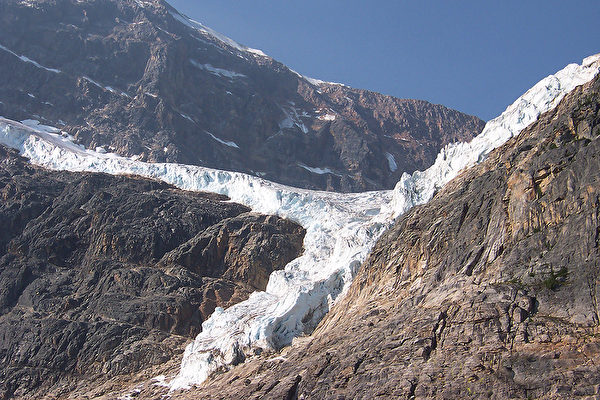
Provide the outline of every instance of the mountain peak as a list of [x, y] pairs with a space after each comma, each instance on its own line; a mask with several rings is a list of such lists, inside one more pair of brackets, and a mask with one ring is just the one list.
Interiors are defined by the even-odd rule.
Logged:
[[89, 150], [98, 148], [146, 161], [183, 163], [244, 172], [279, 182], [306, 188], [342, 191], [358, 191], [391, 188], [403, 173], [426, 168], [445, 144], [470, 138], [479, 133], [484, 124], [481, 120], [444, 107], [331, 84], [305, 77], [259, 51], [245, 46], [185, 16], [163, 1], [121, 0], [49, 1], [12, 1], [0, 3], [0, 60], [8, 73], [0, 75], [0, 114], [14, 120], [34, 120], [60, 128]]

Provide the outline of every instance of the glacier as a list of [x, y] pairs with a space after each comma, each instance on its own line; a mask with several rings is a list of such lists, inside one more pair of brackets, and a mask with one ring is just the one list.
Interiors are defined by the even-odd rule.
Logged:
[[281, 270], [272, 273], [265, 291], [253, 293], [249, 299], [227, 309], [218, 308], [202, 325], [202, 332], [186, 347], [179, 374], [169, 382], [172, 391], [202, 382], [218, 368], [239, 362], [263, 349], [277, 349], [290, 344], [294, 337], [311, 332], [336, 301], [344, 294], [378, 237], [393, 223], [394, 219], [416, 205], [429, 201], [435, 193], [462, 170], [484, 160], [487, 155], [537, 119], [540, 114], [555, 107], [563, 97], [577, 86], [590, 81], [600, 70], [600, 54], [584, 59], [581, 65], [571, 64], [554, 75], [546, 77], [508, 107], [504, 113], [487, 123], [482, 133], [469, 142], [448, 145], [439, 153], [434, 164], [426, 170], [403, 175], [393, 190], [346, 194], [299, 189], [271, 182], [246, 174], [180, 164], [142, 162], [114, 154], [88, 150], [77, 144], [59, 129], [41, 124], [35, 120], [13, 121], [0, 117], [0, 143], [16, 149], [33, 163], [50, 169], [139, 175], [164, 181], [186, 190], [208, 191], [227, 195], [233, 201], [247, 205], [257, 212], [275, 214], [299, 222], [306, 230], [303, 254]]

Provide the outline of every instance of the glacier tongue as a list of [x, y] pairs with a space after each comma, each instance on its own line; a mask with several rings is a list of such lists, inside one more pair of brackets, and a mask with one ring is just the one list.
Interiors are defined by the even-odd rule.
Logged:
[[599, 71], [600, 55], [585, 58], [583, 65], [572, 64], [555, 74], [542, 80], [511, 105], [501, 116], [488, 122], [482, 133], [470, 142], [449, 145], [440, 152], [433, 166], [426, 170], [403, 175], [394, 190], [351, 194], [344, 194], [306, 190], [289, 187], [244, 174], [178, 164], [145, 163], [111, 154], [91, 151], [73, 143], [53, 128], [27, 121], [27, 125], [0, 117], [0, 143], [17, 149], [33, 163], [57, 170], [92, 171], [116, 174], [134, 174], [161, 180], [187, 190], [202, 190], [228, 195], [232, 200], [246, 205], [258, 212], [276, 214], [296, 221], [306, 228], [303, 255], [289, 263], [283, 271], [276, 271], [270, 277], [266, 291], [252, 294], [249, 299], [225, 310], [218, 308], [210, 318], [203, 323], [202, 331], [186, 349], [179, 374], [170, 384], [172, 390], [200, 383], [219, 367], [240, 362], [257, 348], [278, 348], [290, 344], [293, 338], [314, 328], [331, 306], [349, 286], [358, 268], [381, 233], [393, 222], [393, 218], [405, 212], [415, 205], [427, 202], [439, 188], [456, 176], [462, 169], [480, 162], [492, 150], [501, 145], [537, 119], [538, 115], [555, 107], [565, 94], [577, 86], [591, 80]]

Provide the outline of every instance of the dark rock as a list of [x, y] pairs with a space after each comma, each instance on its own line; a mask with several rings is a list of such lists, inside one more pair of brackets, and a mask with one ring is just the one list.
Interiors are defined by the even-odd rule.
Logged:
[[304, 230], [296, 224], [281, 218], [250, 213], [247, 207], [226, 201], [226, 196], [182, 191], [163, 183], [132, 177], [47, 171], [30, 165], [12, 151], [0, 146], [0, 223], [2, 227], [0, 241], [0, 385], [4, 398], [19, 397], [37, 398], [46, 393], [59, 393], [87, 380], [95, 385], [121, 375], [129, 375], [173, 359], [182, 351], [183, 344], [201, 330], [201, 324], [218, 306], [226, 307], [246, 299], [253, 290], [265, 290], [269, 273], [282, 267], [301, 253]]

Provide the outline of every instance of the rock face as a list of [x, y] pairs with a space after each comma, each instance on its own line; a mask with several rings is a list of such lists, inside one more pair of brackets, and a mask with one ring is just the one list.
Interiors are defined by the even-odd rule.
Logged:
[[224, 196], [181, 191], [163, 183], [132, 177], [47, 171], [30, 165], [12, 151], [0, 147], [0, 317], [0, 398], [21, 397], [38, 398], [47, 393], [61, 397], [83, 383], [88, 389], [102, 382], [171, 360], [182, 350], [183, 344], [200, 331], [202, 322], [217, 306], [226, 307], [245, 299], [255, 290], [264, 290], [270, 273], [283, 267], [302, 252], [304, 229], [288, 220], [251, 213], [246, 207], [231, 202]]
[[252, 398], [271, 399], [362, 398], [438, 399], [471, 398], [539, 398], [550, 399], [597, 398], [600, 394], [599, 281], [600, 183], [600, 82], [599, 77], [568, 95], [556, 109], [541, 116], [537, 122], [491, 154], [485, 162], [460, 174], [427, 204], [410, 210], [380, 239], [343, 300], [335, 306], [311, 337], [299, 340], [278, 357], [260, 357], [214, 377], [192, 392], [182, 392], [172, 398]]
[[63, 129], [88, 148], [98, 148], [149, 161], [178, 162], [257, 174], [267, 179], [299, 187], [345, 191], [358, 191], [392, 188], [403, 173], [430, 166], [445, 143], [467, 140], [480, 132], [485, 123], [477, 118], [424, 101], [399, 99], [371, 92], [304, 78], [267, 56], [242, 46], [187, 19], [163, 1], [109, 0], [5, 0], [0, 3], [0, 115], [15, 120], [34, 119]]

